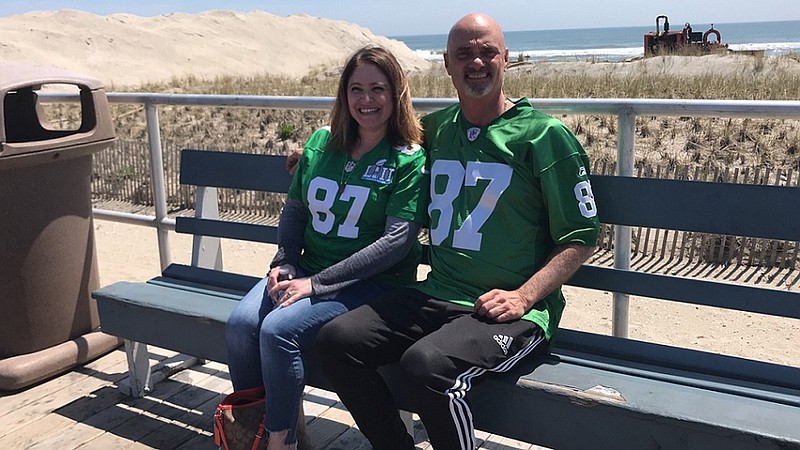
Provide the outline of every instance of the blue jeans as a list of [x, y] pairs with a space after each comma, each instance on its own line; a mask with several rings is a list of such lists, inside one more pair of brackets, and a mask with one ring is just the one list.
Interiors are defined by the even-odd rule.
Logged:
[[227, 352], [230, 375], [235, 390], [252, 388], [264, 384], [266, 391], [266, 413], [265, 426], [268, 432], [288, 431], [286, 444], [296, 443], [296, 428], [299, 403], [302, 397], [305, 384], [304, 355], [310, 352], [319, 329], [330, 320], [361, 305], [386, 287], [382, 283], [366, 280], [333, 294], [330, 298], [304, 298], [286, 307], [273, 309], [272, 299], [264, 293], [267, 282], [265, 277], [243, 297], [228, 319], [226, 330]]

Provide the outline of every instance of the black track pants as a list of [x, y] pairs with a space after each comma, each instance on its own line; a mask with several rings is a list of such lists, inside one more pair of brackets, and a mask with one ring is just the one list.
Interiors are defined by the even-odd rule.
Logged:
[[378, 367], [399, 361], [409, 386], [412, 404], [424, 423], [433, 447], [438, 450], [474, 449], [475, 445], [471, 411], [465, 395], [486, 372], [505, 372], [525, 357], [546, 351], [547, 343], [540, 328], [531, 322], [520, 320], [504, 323], [489, 322], [475, 315], [471, 308], [431, 298], [414, 289], [399, 289], [391, 292], [331, 321], [321, 329], [316, 342], [317, 357], [340, 398], [356, 420], [359, 427], [376, 450], [414, 449], [413, 438], [407, 434], [390, 391], [377, 371]]

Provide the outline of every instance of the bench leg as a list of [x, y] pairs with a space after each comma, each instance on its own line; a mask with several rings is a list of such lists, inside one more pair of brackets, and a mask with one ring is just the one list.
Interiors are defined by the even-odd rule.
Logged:
[[149, 362], [149, 355], [146, 344], [132, 341], [126, 339], [124, 342], [128, 365], [128, 375], [127, 383], [121, 382], [119, 388], [128, 395], [135, 397], [142, 397], [151, 391], [151, 374]]
[[152, 392], [157, 383], [182, 370], [198, 364], [204, 364], [206, 360], [182, 354], [167, 359], [150, 368], [149, 353], [147, 349], [147, 344], [126, 340], [124, 340], [129, 370], [129, 378], [118, 383], [120, 390], [133, 397], [142, 397]]

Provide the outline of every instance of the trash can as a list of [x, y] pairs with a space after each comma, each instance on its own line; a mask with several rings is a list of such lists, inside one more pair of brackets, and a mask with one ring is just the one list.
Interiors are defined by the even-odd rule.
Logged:
[[[0, 390], [16, 390], [56, 375], [108, 352], [120, 344], [120, 339], [98, 332], [99, 320], [91, 292], [99, 286], [91, 202], [92, 154], [113, 144], [115, 137], [108, 101], [99, 81], [51, 67], [0, 63]], [[67, 89], [79, 93], [79, 126], [58, 126], [37, 97], [43, 89]]]

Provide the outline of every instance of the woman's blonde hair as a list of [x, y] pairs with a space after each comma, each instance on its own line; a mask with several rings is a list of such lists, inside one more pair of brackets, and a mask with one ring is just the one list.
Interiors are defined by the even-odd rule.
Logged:
[[422, 143], [422, 132], [420, 124], [414, 113], [407, 79], [399, 63], [392, 53], [380, 46], [367, 46], [358, 50], [350, 57], [345, 65], [339, 81], [337, 93], [331, 115], [330, 125], [331, 129], [331, 140], [328, 148], [341, 149], [349, 153], [355, 146], [358, 139], [358, 122], [350, 115], [347, 92], [348, 82], [353, 73], [358, 66], [364, 64], [372, 64], [382, 71], [388, 80], [393, 102], [393, 110], [387, 125], [387, 140], [394, 146], [416, 144]]

